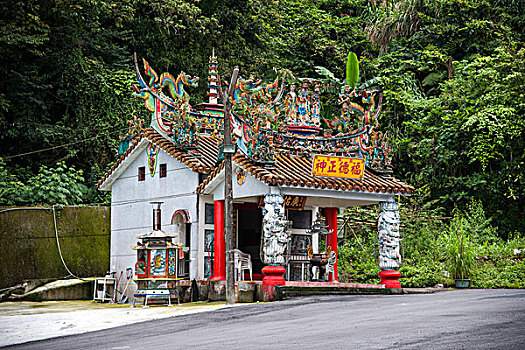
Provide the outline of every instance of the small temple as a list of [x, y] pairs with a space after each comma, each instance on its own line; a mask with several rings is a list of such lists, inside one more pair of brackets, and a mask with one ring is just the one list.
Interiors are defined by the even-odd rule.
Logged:
[[[239, 252], [239, 280], [262, 280], [269, 270], [278, 271], [280, 284], [291, 285], [295, 283], [338, 283], [337, 262], [338, 255], [337, 216], [343, 208], [379, 203], [378, 234], [379, 287], [400, 288], [398, 267], [402, 264], [399, 210], [395, 197], [412, 195], [414, 188], [393, 177], [388, 137], [380, 130], [378, 120], [382, 104], [382, 94], [377, 91], [358, 91], [357, 86], [345, 85], [337, 97], [337, 112], [331, 116], [322, 109], [323, 83], [312, 78], [286, 84], [285, 74], [267, 83], [250, 75], [239, 77], [230, 97], [232, 138], [236, 151], [232, 158], [233, 168], [234, 249]], [[190, 280], [219, 283], [226, 280], [226, 248], [224, 234], [224, 166], [223, 145], [225, 103], [216, 54], [210, 55], [207, 83], [208, 101], [192, 106], [190, 90], [198, 85], [199, 78], [182, 72], [176, 77], [166, 72], [159, 75], [144, 59], [142, 70], [135, 55], [135, 67], [138, 84], [134, 85], [134, 96], [140, 98], [151, 115], [151, 123], [146, 127], [144, 120], [136, 117], [129, 121], [129, 133], [121, 138], [118, 160], [96, 185], [100, 190], [112, 192], [111, 269], [117, 271], [134, 265], [139, 291], [149, 290], [141, 285], [140, 278], [176, 278], [181, 285]], [[144, 235], [150, 202], [163, 202], [163, 214], [176, 236], [155, 229]], [[158, 252], [167, 274], [157, 276], [151, 270], [156, 261], [153, 252]], [[171, 274], [171, 253], [176, 257], [175, 274]], [[138, 234], [142, 242], [133, 244], [132, 239]], [[249, 264], [242, 265], [243, 259], [249, 259]], [[138, 252], [132, 255], [130, 245]], [[160, 207], [157, 213], [160, 226]]]

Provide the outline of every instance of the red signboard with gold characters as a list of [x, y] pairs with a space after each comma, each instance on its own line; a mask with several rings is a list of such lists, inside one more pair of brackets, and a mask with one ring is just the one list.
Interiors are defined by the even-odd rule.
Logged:
[[365, 159], [359, 158], [351, 158], [335, 156], [330, 156], [315, 154], [313, 160], [312, 175], [315, 176], [327, 177], [342, 178], [362, 180], [364, 175]]
[[[284, 198], [284, 201], [285, 209], [290, 210], [303, 210], [306, 202], [307, 197], [290, 195], [284, 195], [283, 200]], [[264, 207], [264, 196], [259, 197], [259, 202], [258, 206], [261, 208]]]

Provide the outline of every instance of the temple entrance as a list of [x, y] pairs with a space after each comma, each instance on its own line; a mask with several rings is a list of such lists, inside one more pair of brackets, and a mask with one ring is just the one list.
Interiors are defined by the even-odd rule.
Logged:
[[317, 251], [317, 239], [314, 245], [312, 234], [308, 232], [312, 225], [312, 210], [287, 210], [287, 217], [290, 223], [291, 234], [290, 251], [290, 257], [287, 266], [287, 270], [285, 278], [290, 281], [309, 281], [311, 277], [309, 266], [308, 250], [308, 246], [314, 247]]
[[237, 209], [237, 248], [243, 252], [251, 255], [254, 279], [258, 279], [262, 278], [262, 269], [264, 266], [260, 256], [260, 250], [262, 226], [262, 210], [256, 206], [253, 208], [241, 208]]
[[180, 257], [177, 269], [177, 278], [189, 278], [189, 261], [190, 263], [189, 255], [191, 240], [191, 222], [188, 210], [177, 210], [172, 216], [171, 223], [174, 227], [174, 231], [178, 234], [177, 241], [185, 248], [183, 257]]

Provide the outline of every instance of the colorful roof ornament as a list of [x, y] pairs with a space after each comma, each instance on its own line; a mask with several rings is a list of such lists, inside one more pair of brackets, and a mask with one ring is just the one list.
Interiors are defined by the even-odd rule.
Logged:
[[119, 144], [118, 153], [119, 157], [123, 155], [129, 147], [131, 142], [133, 142], [139, 139], [141, 135], [144, 130], [144, 119], [137, 118], [134, 111], [133, 114], [133, 120], [127, 120], [128, 126], [128, 134], [125, 136], [119, 136]]
[[[151, 126], [160, 133], [166, 137], [171, 139], [178, 145], [183, 148], [191, 148], [196, 147], [196, 131], [195, 120], [191, 114], [192, 108], [189, 102], [190, 98], [189, 94], [185, 90], [185, 86], [196, 87], [198, 84], [199, 77], [194, 77], [182, 72], [175, 78], [169, 72], [162, 73], [159, 77], [155, 71], [151, 68], [146, 60], [143, 60], [145, 73], [150, 78], [148, 82], [142, 77], [138, 65], [136, 54], [135, 55], [135, 66], [136, 74], [140, 87], [134, 84], [133, 87], [135, 91], [134, 96], [143, 99], [146, 107], [153, 115]], [[168, 88], [169, 96], [164, 93], [163, 88]]]
[[318, 82], [314, 82], [313, 88], [310, 92], [311, 86], [308, 79], [303, 79], [298, 95], [295, 92], [295, 85], [290, 85], [290, 92], [287, 94], [284, 107], [286, 116], [285, 121], [287, 129], [292, 135], [305, 136], [315, 136], [321, 130], [320, 125], [320, 119], [321, 105], [319, 91], [320, 93], [320, 87]]
[[197, 126], [201, 132], [217, 135], [223, 129], [224, 117], [223, 111], [224, 105], [219, 102], [219, 97], [221, 97], [220, 90], [220, 78], [218, 70], [218, 61], [213, 48], [212, 53], [209, 59], [208, 84], [208, 90], [207, 94], [208, 98], [208, 102], [202, 103], [196, 106], [200, 111], [201, 116], [197, 118]]
[[[349, 55], [347, 70], [350, 77], [338, 97], [339, 115], [321, 117], [321, 81], [303, 79], [297, 92], [295, 84], [289, 85], [289, 91], [284, 95], [285, 75], [266, 83], [252, 75], [247, 78], [239, 77], [230, 101], [231, 105], [232, 138], [240, 152], [257, 164], [270, 165], [275, 161], [274, 157], [282, 153], [311, 157], [315, 154], [363, 158], [368, 168], [380, 173], [391, 173], [390, 148], [385, 136], [378, 128], [378, 117], [381, 110], [382, 94], [377, 91], [357, 91], [359, 75], [357, 56]], [[190, 76], [182, 72], [175, 78], [168, 73], [158, 74], [143, 60], [147, 82], [142, 76], [135, 56], [135, 67], [140, 87], [134, 85], [136, 96], [144, 99], [146, 108], [153, 113], [151, 125], [154, 129], [181, 148], [198, 154], [197, 135], [204, 133], [219, 136], [223, 133], [223, 104], [219, 103], [221, 96], [220, 76], [218, 70], [218, 62], [214, 49], [209, 59], [208, 86], [208, 102], [199, 104], [195, 110], [190, 104], [190, 95], [185, 91], [185, 87], [196, 87], [199, 78]], [[325, 122], [329, 129], [322, 133], [321, 120]], [[163, 92], [167, 87], [169, 94]]]

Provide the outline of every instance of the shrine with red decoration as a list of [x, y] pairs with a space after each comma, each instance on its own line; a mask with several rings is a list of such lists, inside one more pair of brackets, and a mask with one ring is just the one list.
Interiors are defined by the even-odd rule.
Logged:
[[[360, 88], [357, 57], [351, 53], [348, 61], [354, 74], [340, 90], [333, 115], [324, 110], [321, 103], [326, 87], [322, 80], [306, 79], [294, 83], [284, 74], [268, 82], [241, 74], [229, 97], [231, 134], [235, 147], [232, 158], [234, 273], [240, 292], [249, 291], [255, 300], [273, 300], [274, 286], [328, 286], [380, 288], [400, 288], [398, 268], [402, 265], [400, 222], [397, 197], [412, 195], [414, 188], [393, 177], [388, 136], [378, 129], [383, 95], [378, 90]], [[223, 135], [225, 98], [219, 72], [219, 62], [214, 51], [209, 59], [208, 102], [192, 105], [190, 97], [191, 88], [197, 86], [199, 78], [182, 72], [176, 77], [166, 72], [159, 75], [144, 59], [141, 68], [135, 55], [135, 68], [138, 83], [133, 86], [135, 98], [141, 98], [152, 119], [134, 117], [129, 123], [128, 134], [120, 137], [119, 158], [97, 184], [99, 191], [111, 191], [111, 269], [116, 271], [134, 267], [136, 278], [128, 290], [130, 294], [150, 293], [147, 281], [158, 279], [154, 289], [163, 280], [176, 282], [179, 287], [198, 285], [208, 289], [200, 294], [213, 300], [224, 298], [224, 284], [226, 280], [225, 205], [224, 191], [225, 175]], [[338, 215], [343, 208], [368, 205], [380, 203], [377, 234], [378, 285], [358, 285], [338, 282]], [[157, 218], [154, 237], [147, 234], [151, 220], [151, 202], [157, 203]], [[155, 246], [153, 238], [162, 240], [162, 246]]]

